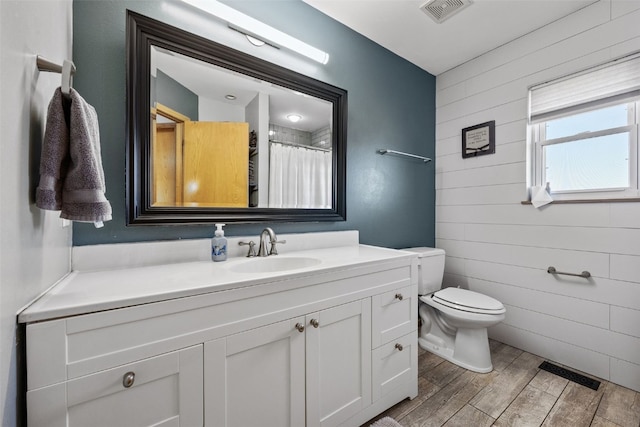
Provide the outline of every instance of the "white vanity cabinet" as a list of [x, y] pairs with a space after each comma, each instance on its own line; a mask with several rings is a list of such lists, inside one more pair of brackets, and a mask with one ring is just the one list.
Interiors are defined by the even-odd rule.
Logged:
[[[358, 426], [402, 400], [417, 396], [417, 263], [414, 255], [378, 248], [365, 247], [348, 250], [349, 256], [360, 254], [361, 261], [333, 266], [329, 260], [342, 258], [342, 253], [332, 250], [324, 266], [289, 274], [273, 274], [258, 278], [228, 273], [233, 261], [220, 266], [215, 263], [189, 264], [74, 274], [20, 314], [19, 320], [26, 324], [27, 418], [29, 427], [96, 426], [209, 426], [213, 427]], [[168, 282], [214, 272], [218, 283], [181, 291], [169, 297], [165, 291], [150, 299], [137, 289], [171, 288]], [[113, 300], [84, 303], [84, 299], [102, 293]], [[111, 292], [103, 291], [104, 284], [115, 284]], [[67, 295], [80, 298], [70, 302]]]
[[370, 298], [368, 298], [205, 343], [205, 405], [207, 425], [216, 426], [322, 426], [339, 425], [371, 404]]

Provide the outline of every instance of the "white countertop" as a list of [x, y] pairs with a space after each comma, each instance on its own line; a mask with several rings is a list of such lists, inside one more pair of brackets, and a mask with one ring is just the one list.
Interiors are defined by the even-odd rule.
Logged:
[[286, 258], [291, 257], [305, 257], [319, 259], [319, 264], [307, 267], [277, 272], [249, 273], [236, 271], [242, 269], [241, 263], [259, 262], [265, 258], [232, 257], [224, 262], [200, 261], [115, 269], [103, 271], [73, 271], [19, 314], [19, 323], [26, 323], [82, 314], [209, 293], [313, 275], [321, 272], [342, 270], [376, 264], [381, 262], [416, 258], [417, 254], [391, 249], [362, 245], [343, 246], [297, 251], [270, 257]]

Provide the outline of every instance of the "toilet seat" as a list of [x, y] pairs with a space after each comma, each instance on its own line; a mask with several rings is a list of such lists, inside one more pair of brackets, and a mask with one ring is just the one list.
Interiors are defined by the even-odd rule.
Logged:
[[482, 314], [504, 314], [506, 310], [500, 301], [486, 295], [464, 289], [449, 287], [440, 290], [431, 295], [432, 301], [454, 309], [459, 310]]

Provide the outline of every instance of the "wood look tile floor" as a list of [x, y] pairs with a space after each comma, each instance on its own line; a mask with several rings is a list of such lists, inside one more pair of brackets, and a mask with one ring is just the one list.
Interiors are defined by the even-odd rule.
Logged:
[[469, 371], [421, 349], [419, 351], [419, 395], [415, 399], [402, 401], [365, 425], [385, 416], [391, 416], [404, 427], [473, 427], [506, 426], [581, 427], [640, 427], [640, 393], [597, 378], [602, 383], [596, 391], [537, 368], [544, 359], [502, 343], [490, 340], [494, 370], [487, 374], [480, 374]]

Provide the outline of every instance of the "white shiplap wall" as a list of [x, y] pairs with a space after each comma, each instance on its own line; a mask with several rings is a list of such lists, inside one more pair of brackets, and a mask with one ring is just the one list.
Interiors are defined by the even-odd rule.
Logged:
[[[586, 68], [640, 50], [640, 1], [603, 0], [449, 71], [437, 76], [436, 245], [446, 250], [445, 286], [461, 286], [498, 298], [508, 308], [506, 320], [489, 331], [493, 338], [557, 362], [640, 391], [640, 203], [551, 205], [539, 210], [519, 202], [526, 199], [526, 127], [528, 86]], [[496, 120], [496, 153], [478, 158], [461, 159], [461, 129], [490, 120]], [[561, 271], [578, 272], [589, 270], [594, 277], [588, 280], [547, 274], [546, 270], [551, 264]]]

